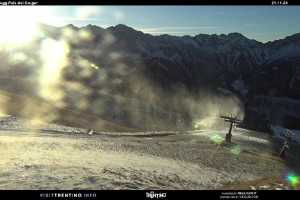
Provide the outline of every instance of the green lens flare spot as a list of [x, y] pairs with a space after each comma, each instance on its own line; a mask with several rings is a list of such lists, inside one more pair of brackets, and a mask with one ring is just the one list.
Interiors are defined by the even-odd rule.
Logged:
[[231, 153], [235, 155], [239, 155], [241, 151], [241, 149], [239, 145], [237, 145], [233, 147], [230, 151]]
[[287, 179], [291, 186], [295, 187], [299, 186], [300, 180], [299, 176], [298, 176], [291, 174], [287, 176]]
[[213, 141], [213, 142], [217, 144], [221, 144], [224, 140], [224, 138], [217, 134], [214, 135], [209, 138]]

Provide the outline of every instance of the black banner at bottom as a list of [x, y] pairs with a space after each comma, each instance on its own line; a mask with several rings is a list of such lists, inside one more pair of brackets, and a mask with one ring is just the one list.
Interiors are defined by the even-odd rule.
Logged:
[[147, 199], [190, 199], [200, 199], [204, 198], [215, 199], [243, 199], [247, 200], [258, 199], [269, 199], [273, 197], [281, 199], [284, 198], [295, 197], [300, 195], [300, 190], [294, 190], [271, 191], [261, 190], [257, 191], [251, 190], [233, 190], [231, 191], [219, 190], [155, 190], [151, 191], [139, 190], [0, 190], [0, 199], [25, 199], [36, 200], [65, 199], [91, 200], [108, 199], [140, 199], [138, 200]]

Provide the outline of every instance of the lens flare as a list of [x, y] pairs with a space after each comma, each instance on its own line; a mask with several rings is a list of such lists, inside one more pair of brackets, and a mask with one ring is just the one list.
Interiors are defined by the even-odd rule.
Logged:
[[217, 144], [221, 144], [224, 140], [224, 138], [217, 134], [214, 134], [214, 135], [209, 138], [213, 141], [213, 142]]
[[239, 145], [237, 145], [233, 147], [230, 151], [231, 153], [235, 155], [239, 155], [241, 151], [241, 149]]
[[94, 68], [95, 69], [99, 69], [99, 66], [96, 65], [92, 63], [91, 65], [90, 63], [90, 67]]
[[300, 187], [300, 177], [294, 174], [290, 173], [286, 176], [286, 179], [290, 185], [294, 188]]

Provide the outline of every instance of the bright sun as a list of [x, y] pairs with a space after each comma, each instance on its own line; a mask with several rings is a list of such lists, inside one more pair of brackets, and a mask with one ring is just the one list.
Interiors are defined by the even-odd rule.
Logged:
[[17, 45], [24, 44], [31, 41], [38, 34], [38, 30], [37, 23], [39, 19], [47, 14], [47, 12], [42, 12], [45, 10], [40, 8], [30, 7], [21, 7], [13, 6], [11, 7], [5, 6], [0, 8], [0, 25], [1, 29], [0, 34], [0, 44]]

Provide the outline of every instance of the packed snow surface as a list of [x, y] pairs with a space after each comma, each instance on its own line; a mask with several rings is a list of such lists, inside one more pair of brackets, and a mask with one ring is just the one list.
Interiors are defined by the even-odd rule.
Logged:
[[[0, 127], [0, 150], [2, 152], [0, 160], [0, 189], [7, 189], [216, 189], [221, 187], [224, 183], [242, 180], [254, 180], [258, 178], [281, 175], [285, 168], [284, 163], [271, 156], [272, 149], [266, 136], [260, 138], [258, 133], [236, 128], [233, 133], [233, 146], [222, 146], [212, 140], [212, 136], [223, 138], [226, 131], [209, 130], [166, 132], [115, 133], [96, 133], [89, 135], [83, 131], [74, 128], [55, 125], [45, 125], [44, 129], [48, 129], [48, 132], [43, 132], [28, 130], [23, 132], [24, 122], [16, 120], [3, 121]], [[56, 130], [51, 132], [51, 128]]]

